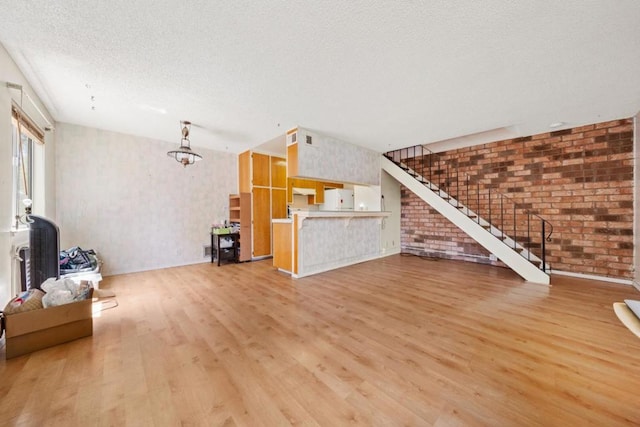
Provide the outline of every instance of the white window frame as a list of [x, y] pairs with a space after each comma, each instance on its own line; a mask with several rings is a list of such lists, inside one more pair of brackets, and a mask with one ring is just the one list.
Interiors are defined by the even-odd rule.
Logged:
[[[35, 164], [35, 155], [42, 156], [44, 147], [43, 134], [28, 118], [21, 113], [15, 114], [15, 111], [12, 117], [13, 177], [12, 212], [13, 217], [12, 224], [12, 232], [29, 228], [25, 216], [25, 208], [24, 199], [29, 198], [32, 202], [32, 212], [42, 212], [42, 207], [38, 206], [43, 198], [38, 194], [44, 189], [34, 186], [36, 175], [44, 171], [36, 171]], [[41, 137], [37, 137], [35, 133], [40, 133]], [[31, 132], [30, 128], [34, 128], [35, 132]], [[22, 190], [26, 184], [26, 190]]]

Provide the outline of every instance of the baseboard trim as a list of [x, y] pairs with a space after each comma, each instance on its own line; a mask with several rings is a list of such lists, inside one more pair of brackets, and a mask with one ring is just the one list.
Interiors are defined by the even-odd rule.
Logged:
[[393, 255], [396, 255], [400, 253], [399, 249], [397, 252], [389, 253], [382, 253], [375, 255], [367, 257], [362, 258], [357, 260], [349, 261], [345, 263], [341, 263], [321, 268], [300, 274], [292, 274], [293, 278], [297, 279], [330, 271], [349, 266], [382, 258]]
[[629, 286], [634, 286], [633, 281], [628, 279], [610, 278], [612, 277], [601, 276], [579, 273], [568, 272], [566, 271], [553, 270], [550, 275], [556, 275], [573, 277], [594, 280], [609, 282], [614, 283], [621, 284]]

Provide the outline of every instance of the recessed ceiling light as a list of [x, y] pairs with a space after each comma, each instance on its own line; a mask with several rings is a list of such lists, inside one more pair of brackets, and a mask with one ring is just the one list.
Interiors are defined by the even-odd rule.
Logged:
[[566, 124], [565, 122], [554, 122], [549, 125], [550, 128], [555, 128], [560, 127]]

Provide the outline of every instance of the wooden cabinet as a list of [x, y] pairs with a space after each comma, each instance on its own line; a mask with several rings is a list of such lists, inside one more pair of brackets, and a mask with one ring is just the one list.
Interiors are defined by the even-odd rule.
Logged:
[[274, 223], [273, 226], [274, 235], [273, 244], [273, 266], [280, 269], [288, 272], [292, 272], [292, 225], [291, 221], [286, 223]]
[[271, 186], [270, 178], [271, 156], [263, 154], [257, 153], [251, 153], [252, 159], [252, 186], [269, 187]]
[[255, 187], [252, 189], [253, 217], [252, 223], [253, 225], [252, 233], [253, 237], [253, 248], [252, 257], [261, 257], [271, 255], [271, 241], [270, 188], [266, 187]]
[[[241, 223], [241, 247], [251, 248], [249, 259], [270, 256], [272, 252], [272, 218], [286, 218], [287, 214], [286, 201], [286, 159], [276, 156], [254, 152], [250, 150], [239, 154], [239, 183], [240, 191], [250, 193], [250, 217], [249, 224], [251, 241], [246, 245], [242, 236], [242, 227], [245, 225]], [[241, 249], [241, 261], [247, 255], [247, 251]]]
[[278, 157], [272, 156], [271, 159], [271, 188], [286, 188], [287, 168], [286, 160]]
[[287, 146], [287, 177], [294, 177], [298, 176], [298, 145], [299, 144], [295, 143]]
[[251, 190], [251, 151], [247, 151], [240, 154], [238, 159], [239, 159], [238, 169], [239, 175], [239, 192], [242, 193], [244, 192], [249, 193]]
[[283, 188], [272, 188], [271, 193], [271, 219], [280, 219], [287, 218], [287, 211], [286, 190]]
[[[328, 187], [327, 183], [322, 182], [320, 181], [316, 181], [316, 194], [315, 201], [313, 201], [317, 204], [321, 204], [324, 203], [324, 193], [325, 187]], [[342, 184], [334, 184], [330, 187], [333, 188], [343, 188]]]
[[302, 188], [315, 190], [315, 195], [311, 195], [310, 194], [308, 204], [319, 204], [324, 203], [324, 192], [325, 188], [342, 188], [345, 186], [340, 183], [327, 182], [307, 179], [287, 177], [287, 203], [293, 203], [293, 188]]

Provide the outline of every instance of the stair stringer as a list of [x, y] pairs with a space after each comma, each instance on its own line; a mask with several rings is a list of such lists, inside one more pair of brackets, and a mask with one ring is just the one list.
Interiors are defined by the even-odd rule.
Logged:
[[549, 275], [531, 263], [516, 251], [505, 245], [503, 241], [485, 229], [474, 220], [470, 218], [455, 206], [449, 203], [384, 156], [381, 156], [381, 167], [388, 173], [427, 203], [473, 239], [517, 273], [525, 280], [530, 282], [549, 285], [550, 281]]

